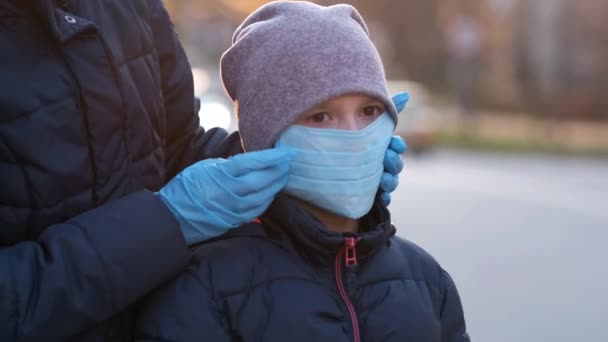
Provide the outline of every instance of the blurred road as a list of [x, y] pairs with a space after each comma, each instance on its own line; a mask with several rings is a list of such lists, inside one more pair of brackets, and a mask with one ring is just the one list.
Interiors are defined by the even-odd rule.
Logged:
[[608, 161], [568, 157], [525, 156], [440, 150], [419, 158], [406, 156], [406, 167], [401, 176], [400, 188], [394, 193], [391, 210], [398, 234], [419, 244], [432, 254], [453, 277], [461, 294], [469, 331], [474, 342], [515, 342], [565, 341], [608, 342]]

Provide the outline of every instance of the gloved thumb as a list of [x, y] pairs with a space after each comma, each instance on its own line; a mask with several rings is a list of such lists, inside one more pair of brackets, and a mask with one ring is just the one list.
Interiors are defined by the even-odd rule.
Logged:
[[401, 92], [392, 96], [391, 99], [396, 107], [397, 113], [401, 113], [409, 100], [409, 94], [406, 92]]
[[406, 152], [407, 148], [407, 143], [400, 136], [396, 135], [395, 135], [391, 137], [391, 140], [389, 145], [389, 149], [392, 150], [398, 154], [402, 154]]

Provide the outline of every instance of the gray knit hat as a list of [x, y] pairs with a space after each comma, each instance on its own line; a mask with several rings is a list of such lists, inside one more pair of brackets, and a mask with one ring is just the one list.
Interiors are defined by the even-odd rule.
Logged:
[[232, 45], [223, 55], [220, 62], [221, 75], [226, 91], [235, 103], [239, 129], [243, 146], [246, 151], [258, 150], [272, 147], [283, 131], [296, 120], [298, 116], [332, 97], [355, 93], [363, 93], [383, 101], [392, 117], [397, 123], [397, 113], [388, 93], [383, 65], [377, 50], [369, 38], [369, 33], [365, 23], [354, 7], [343, 4], [326, 7], [303, 1], [277, 1], [264, 5], [247, 17], [234, 33]]

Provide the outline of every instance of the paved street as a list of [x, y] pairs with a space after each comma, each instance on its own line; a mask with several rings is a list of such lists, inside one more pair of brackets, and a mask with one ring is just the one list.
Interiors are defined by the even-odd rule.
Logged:
[[419, 244], [433, 254], [455, 279], [462, 297], [469, 330], [474, 341], [489, 342], [515, 342], [564, 341], [608, 342], [608, 161], [602, 161], [569, 157], [520, 156], [440, 150], [419, 158], [407, 155], [406, 167], [390, 208], [399, 234]]

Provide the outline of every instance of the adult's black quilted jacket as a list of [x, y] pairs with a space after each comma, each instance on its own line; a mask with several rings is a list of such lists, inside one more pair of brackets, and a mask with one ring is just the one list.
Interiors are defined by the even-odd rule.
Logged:
[[363, 220], [364, 233], [358, 234], [341, 234], [329, 231], [318, 221], [281, 194], [261, 218], [261, 223], [251, 223], [236, 229], [213, 241], [206, 242], [195, 251], [194, 261], [187, 271], [172, 283], [158, 290], [146, 302], [137, 323], [136, 341], [206, 341], [225, 342], [248, 341], [283, 342], [360, 342], [469, 342], [463, 312], [458, 293], [450, 277], [429, 254], [411, 242], [395, 236], [388, 211], [379, 205]]
[[130, 305], [161, 283], [175, 276], [187, 262], [190, 254], [175, 219], [153, 192], [185, 167], [218, 151], [215, 145], [230, 146], [224, 130], [203, 131], [199, 125], [194, 97], [190, 67], [160, 0], [0, 0], [0, 341], [39, 341], [128, 339]]

